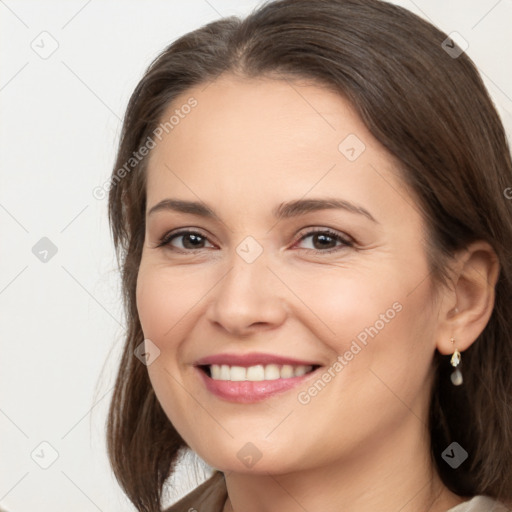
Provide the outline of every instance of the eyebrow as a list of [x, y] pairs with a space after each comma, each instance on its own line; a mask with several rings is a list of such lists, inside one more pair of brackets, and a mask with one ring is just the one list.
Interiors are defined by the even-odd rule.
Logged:
[[[294, 200], [279, 204], [272, 212], [274, 217], [279, 220], [295, 217], [308, 213], [322, 210], [335, 209], [341, 209], [353, 213], [365, 216], [374, 223], [379, 223], [368, 210], [361, 206], [339, 198], [320, 198], [318, 199], [306, 199]], [[212, 209], [203, 202], [172, 199], [164, 199], [155, 205], [149, 210], [147, 215], [149, 216], [159, 211], [174, 211], [187, 214], [191, 214], [207, 218], [218, 218]]]

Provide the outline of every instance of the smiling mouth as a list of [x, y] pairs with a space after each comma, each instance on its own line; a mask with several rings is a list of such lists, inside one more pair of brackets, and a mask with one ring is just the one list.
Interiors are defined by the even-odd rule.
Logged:
[[229, 381], [240, 382], [245, 381], [252, 382], [269, 381], [281, 379], [288, 379], [296, 377], [301, 377], [316, 370], [320, 365], [300, 365], [278, 364], [272, 364], [248, 366], [241, 366], [222, 364], [213, 364], [211, 365], [200, 365], [199, 368], [209, 377], [213, 380], [220, 381]]

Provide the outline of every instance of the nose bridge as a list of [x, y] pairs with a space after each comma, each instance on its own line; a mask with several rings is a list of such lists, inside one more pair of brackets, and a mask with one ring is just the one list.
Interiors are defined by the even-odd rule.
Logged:
[[220, 281], [216, 287], [210, 307], [209, 319], [221, 325], [228, 331], [241, 333], [255, 324], [261, 324], [276, 325], [283, 321], [285, 316], [285, 307], [280, 293], [279, 282], [267, 267], [268, 259], [261, 245], [254, 240], [246, 239], [237, 246], [230, 258], [228, 271]]
[[269, 271], [267, 267], [269, 256], [269, 251], [264, 249], [263, 244], [251, 236], [246, 236], [231, 252], [229, 256], [229, 262], [230, 270], [221, 284], [223, 290], [229, 294], [234, 293], [242, 297], [245, 295], [252, 295], [256, 296], [259, 292], [259, 288], [258, 284], [268, 280]]

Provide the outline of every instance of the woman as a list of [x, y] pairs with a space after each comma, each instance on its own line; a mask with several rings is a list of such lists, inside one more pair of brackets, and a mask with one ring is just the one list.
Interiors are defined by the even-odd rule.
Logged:
[[512, 185], [512, 164], [503, 127], [473, 63], [454, 40], [403, 8], [375, 0], [281, 1], [264, 4], [244, 20], [232, 17], [214, 22], [178, 39], [153, 62], [130, 99], [110, 188], [109, 214], [122, 272], [128, 331], [108, 422], [109, 455], [115, 474], [138, 511], [161, 511], [162, 489], [183, 450], [190, 448], [216, 470], [209, 480], [169, 509], [208, 511], [449, 511], [507, 510], [512, 501], [512, 340], [512, 270], [508, 250], [512, 243], [511, 203], [504, 191]]

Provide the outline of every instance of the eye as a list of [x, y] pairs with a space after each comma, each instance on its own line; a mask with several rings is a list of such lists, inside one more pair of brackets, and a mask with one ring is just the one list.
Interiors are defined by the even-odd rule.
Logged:
[[171, 249], [180, 252], [189, 252], [195, 250], [207, 248], [205, 244], [209, 243], [211, 247], [215, 247], [207, 240], [205, 236], [198, 232], [192, 231], [180, 231], [174, 233], [172, 232], [165, 235], [158, 243], [157, 247], [167, 246]]
[[298, 243], [303, 242], [306, 240], [310, 239], [310, 241], [307, 245], [306, 250], [311, 250], [318, 253], [328, 253], [337, 251], [344, 247], [352, 247], [354, 242], [329, 229], [317, 229], [319, 230], [309, 231], [300, 238]]
[[[328, 253], [340, 250], [344, 247], [353, 247], [353, 242], [346, 237], [342, 236], [336, 232], [328, 229], [320, 229], [310, 231], [302, 235], [297, 243], [297, 245], [310, 239], [308, 243], [309, 247], [298, 248], [319, 253]], [[181, 231], [168, 233], [162, 237], [156, 247], [166, 247], [177, 252], [190, 252], [210, 248], [215, 246], [208, 241], [208, 238], [198, 231], [183, 230]]]

